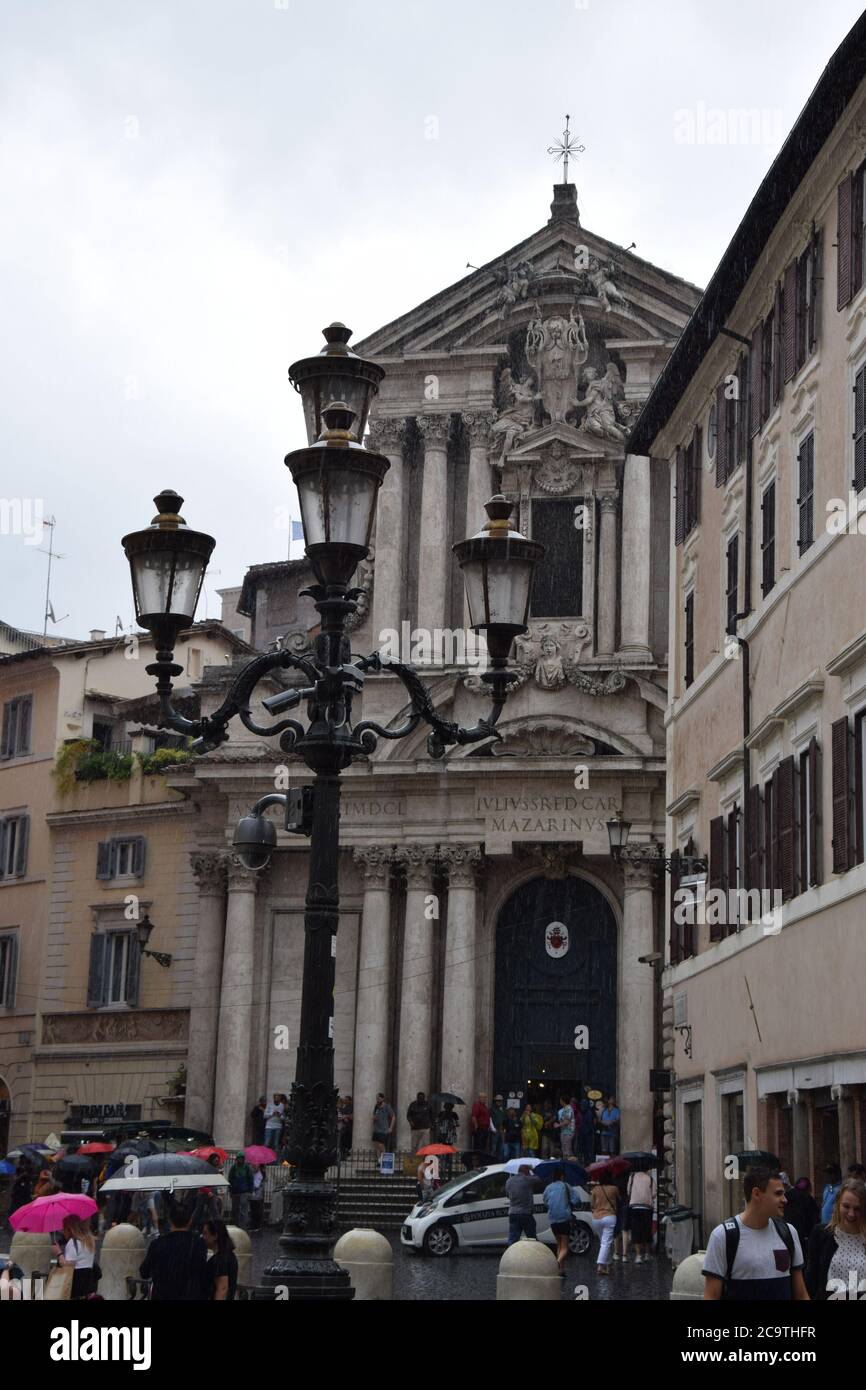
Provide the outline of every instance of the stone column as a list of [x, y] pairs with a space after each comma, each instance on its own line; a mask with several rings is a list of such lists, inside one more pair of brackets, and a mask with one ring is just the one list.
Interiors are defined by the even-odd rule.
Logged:
[[601, 518], [600, 522], [597, 615], [597, 656], [611, 657], [614, 653], [616, 624], [617, 566], [617, 520], [618, 498], [615, 493], [605, 493], [598, 496]]
[[618, 1007], [618, 1102], [621, 1113], [621, 1149], [626, 1150], [649, 1150], [652, 1145], [652, 1123], [653, 1097], [649, 1089], [649, 1072], [655, 1064], [654, 1041], [654, 969], [638, 958], [652, 953], [654, 935], [653, 868], [650, 864], [626, 861], [623, 866], [624, 884], [623, 929], [621, 939], [620, 979], [621, 983]]
[[808, 1107], [799, 1091], [794, 1089], [787, 1092], [787, 1099], [792, 1109], [792, 1165], [794, 1169], [794, 1181], [800, 1174], [807, 1174], [810, 1170], [810, 1119]]
[[219, 1006], [225, 924], [225, 902], [226, 868], [224, 856], [217, 852], [191, 853], [192, 870], [199, 890], [199, 905], [194, 968], [194, 988], [190, 1005], [185, 1122], [191, 1128], [211, 1132], [214, 1120], [214, 1093], [219, 1024]]
[[[462, 536], [453, 538], [455, 542], [475, 535], [488, 519], [483, 507], [495, 492], [488, 453], [491, 416], [485, 413], [463, 414], [463, 421], [469, 435], [470, 444], [467, 499], [464, 532]], [[464, 624], [468, 629], [469, 621], [468, 603], [464, 593]]]
[[[354, 849], [354, 859], [364, 876], [365, 886], [362, 917], [357, 994], [353, 1099], [353, 1148], [371, 1149], [372, 1118], [377, 1093], [385, 1089], [387, 1072], [390, 974], [390, 890], [391, 850], [380, 845]], [[387, 1097], [393, 1106], [394, 1097]]]
[[620, 651], [628, 660], [645, 661], [652, 657], [649, 642], [650, 618], [651, 564], [650, 540], [651, 530], [651, 474], [649, 457], [628, 454], [625, 462], [623, 487], [622, 532], [621, 636]]
[[253, 1009], [255, 905], [261, 874], [247, 869], [236, 854], [227, 855], [228, 894], [219, 1009], [213, 1130], [215, 1142], [228, 1150], [238, 1150], [244, 1146], [247, 1116], [250, 1108], [249, 1089], [252, 1013]]
[[417, 626], [429, 632], [445, 625], [447, 583], [452, 557], [447, 544], [448, 524], [447, 449], [450, 427], [450, 414], [418, 416], [417, 424], [424, 440], [424, 450], [419, 557], [418, 604]]
[[388, 629], [396, 630], [399, 638], [404, 590], [403, 557], [403, 467], [402, 446], [404, 423], [403, 418], [383, 418], [374, 421], [371, 427], [370, 448], [389, 457], [390, 466], [378, 495], [377, 512], [375, 561], [373, 585], [373, 612], [372, 645], [377, 649], [383, 640], [381, 634]]
[[836, 1095], [839, 1135], [839, 1163], [844, 1173], [851, 1164], [857, 1162], [854, 1102], [850, 1087], [840, 1085], [832, 1088], [831, 1093]]
[[435, 847], [427, 845], [406, 845], [395, 848], [395, 860], [406, 868], [407, 882], [403, 950], [399, 1045], [399, 1065], [396, 1107], [398, 1118], [398, 1145], [401, 1150], [409, 1150], [410, 1130], [406, 1114], [407, 1107], [421, 1089], [429, 1096], [431, 1089], [431, 1041], [433, 1021], [433, 940], [434, 918], [428, 915], [428, 899], [432, 893], [432, 876]]
[[481, 849], [475, 845], [442, 846], [441, 856], [448, 869], [449, 885], [443, 988], [441, 1090], [457, 1093], [467, 1104], [457, 1110], [461, 1120], [457, 1147], [468, 1147], [469, 1138], [468, 1116], [475, 1099], [476, 952], [477, 948], [476, 921], [477, 906], [476, 873], [482, 862]]

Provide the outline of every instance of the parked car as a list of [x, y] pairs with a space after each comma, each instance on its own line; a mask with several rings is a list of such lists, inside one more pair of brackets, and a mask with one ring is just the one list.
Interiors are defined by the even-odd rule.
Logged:
[[[508, 1237], [508, 1200], [504, 1189], [510, 1174], [503, 1165], [492, 1165], [482, 1169], [466, 1173], [441, 1186], [429, 1200], [415, 1205], [401, 1227], [401, 1245], [437, 1256], [451, 1255], [457, 1248], [474, 1248], [506, 1246]], [[569, 1246], [572, 1254], [585, 1255], [592, 1250], [595, 1240], [591, 1225], [589, 1196], [583, 1188], [577, 1188], [581, 1206], [574, 1212]], [[543, 1183], [538, 1180], [534, 1204], [538, 1239], [553, 1247], [556, 1243], [543, 1202]]]

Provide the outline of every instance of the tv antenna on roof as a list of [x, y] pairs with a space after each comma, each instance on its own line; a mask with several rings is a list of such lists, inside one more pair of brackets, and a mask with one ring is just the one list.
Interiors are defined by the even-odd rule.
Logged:
[[56, 618], [50, 598], [50, 590], [52, 563], [53, 559], [64, 559], [68, 556], [53, 551], [53, 544], [54, 528], [56, 524], [56, 518], [53, 516], [43, 519], [42, 525], [50, 529], [49, 551], [36, 551], [43, 555], [47, 555], [48, 563], [43, 630], [43, 636], [47, 636], [47, 627], [49, 619], [55, 624], [64, 621], [69, 614], [64, 615], [60, 620]]

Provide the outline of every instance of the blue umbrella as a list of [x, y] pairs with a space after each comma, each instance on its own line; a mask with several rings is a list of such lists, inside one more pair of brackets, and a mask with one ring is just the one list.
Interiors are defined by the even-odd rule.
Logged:
[[587, 1181], [586, 1170], [576, 1163], [568, 1160], [546, 1160], [539, 1163], [533, 1168], [532, 1177], [548, 1182], [552, 1179], [555, 1172], [561, 1169], [565, 1181], [572, 1186], [584, 1186]]
[[6, 1158], [0, 1161], [0, 1174], [5, 1176], [14, 1174], [16, 1170], [14, 1163], [9, 1162]]

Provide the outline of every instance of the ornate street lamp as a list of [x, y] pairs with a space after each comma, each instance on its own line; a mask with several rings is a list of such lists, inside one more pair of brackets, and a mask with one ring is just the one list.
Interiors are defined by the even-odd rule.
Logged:
[[632, 822], [623, 819], [621, 813], [606, 823], [610, 844], [611, 856], [615, 863], [629, 863], [635, 865], [647, 865], [655, 868], [661, 873], [672, 873], [676, 864], [680, 876], [705, 875], [707, 871], [707, 859], [691, 854], [692, 842], [687, 846], [687, 853], [676, 859], [665, 856], [663, 846], [653, 838], [647, 843], [628, 844]]
[[[513, 639], [526, 630], [533, 573], [545, 550], [510, 527], [512, 504], [499, 495], [485, 505], [489, 520], [477, 535], [453, 547], [464, 576], [473, 629], [485, 635], [491, 663], [480, 677], [490, 691], [488, 715], [467, 729], [437, 714], [428, 690], [412, 667], [379, 655], [353, 655], [345, 626], [362, 591], [348, 587], [358, 563], [368, 554], [378, 491], [389, 465], [387, 458], [364, 448], [360, 441], [384, 370], [348, 349], [349, 329], [332, 323], [322, 354], [294, 363], [288, 374], [302, 399], [309, 443], [285, 458], [299, 492], [306, 546], [316, 581], [308, 590], [322, 619], [309, 657], [280, 650], [257, 656], [239, 673], [219, 710], [196, 721], [177, 714], [171, 704], [171, 677], [182, 672], [172, 659], [177, 633], [190, 624], [213, 539], [184, 528], [176, 494], [160, 493], [157, 518], [150, 528], [123, 538], [131, 568], [138, 620], [154, 634], [158, 654], [147, 670], [157, 677], [161, 725], [194, 737], [193, 752], [211, 751], [227, 739], [229, 722], [237, 715], [247, 729], [299, 755], [315, 775], [314, 785], [263, 797], [238, 824], [233, 844], [249, 868], [263, 869], [276, 845], [275, 827], [263, 814], [273, 804], [285, 808], [285, 829], [310, 836], [300, 1034], [296, 1070], [287, 1116], [287, 1156], [297, 1173], [285, 1190], [283, 1256], [264, 1273], [267, 1288], [288, 1287], [290, 1298], [352, 1298], [348, 1276], [330, 1257], [335, 1231], [335, 1191], [324, 1175], [338, 1159], [336, 1093], [333, 1080], [333, 998], [338, 908], [340, 773], [356, 758], [372, 755], [380, 739], [403, 739], [425, 720], [429, 755], [440, 758], [448, 746], [501, 738], [495, 728], [516, 673], [506, 667]], [[371, 720], [351, 721], [352, 704], [368, 673], [393, 672], [409, 694], [409, 713], [400, 728], [385, 728]], [[255, 686], [272, 670], [298, 670], [304, 683], [261, 702], [272, 718], [306, 703], [307, 725], [288, 716], [266, 726], [253, 721], [249, 703]]]
[[136, 923], [136, 933], [141, 955], [152, 957], [161, 967], [170, 968], [173, 956], [169, 953], [148, 950], [148, 943], [153, 929], [153, 925], [147, 913]]

